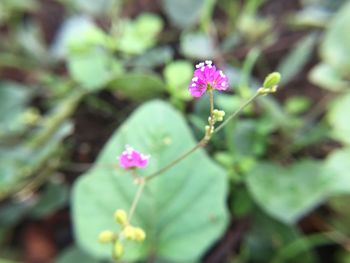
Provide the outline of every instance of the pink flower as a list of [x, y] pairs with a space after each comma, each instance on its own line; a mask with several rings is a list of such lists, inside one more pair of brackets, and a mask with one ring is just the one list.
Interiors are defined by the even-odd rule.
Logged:
[[226, 90], [229, 85], [227, 76], [220, 70], [216, 69], [215, 65], [212, 65], [212, 61], [207, 60], [196, 65], [196, 69], [194, 72], [194, 76], [189, 86], [189, 91], [193, 97], [200, 97], [205, 93], [208, 88], [219, 90]]
[[139, 168], [143, 168], [147, 166], [149, 161], [150, 156], [149, 155], [145, 155], [135, 150], [131, 147], [127, 145], [126, 144], [125, 149], [122, 153], [118, 158], [120, 166], [125, 169]]

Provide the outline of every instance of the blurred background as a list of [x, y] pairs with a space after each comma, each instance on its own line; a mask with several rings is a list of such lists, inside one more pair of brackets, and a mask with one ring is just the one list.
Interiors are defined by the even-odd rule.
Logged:
[[[220, 237], [208, 237], [211, 246], [199, 251], [199, 262], [350, 262], [350, 132], [350, 2], [344, 0], [53, 0], [0, 0], [0, 263], [55, 263], [101, 262], [75, 239], [72, 215], [72, 188], [78, 178], [88, 171], [108, 139], [138, 106], [152, 99], [162, 99], [182, 114], [197, 140], [201, 138], [208, 113], [208, 98], [193, 100], [188, 93], [187, 86], [192, 77], [194, 65], [209, 58], [229, 76], [231, 90], [216, 97], [216, 107], [230, 113], [239, 107], [261, 84], [266, 75], [277, 70], [283, 75], [279, 90], [275, 95], [261, 98], [244, 112], [240, 119], [229, 124], [221, 134], [215, 137], [206, 150], [214, 162], [225, 170], [228, 193], [225, 202], [228, 215], [227, 225]], [[139, 258], [138, 262], [174, 262], [165, 255], [163, 259]]]

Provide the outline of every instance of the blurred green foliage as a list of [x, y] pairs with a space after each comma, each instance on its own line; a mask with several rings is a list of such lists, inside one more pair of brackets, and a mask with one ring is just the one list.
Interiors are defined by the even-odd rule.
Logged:
[[[148, 172], [167, 164], [201, 138], [209, 112], [208, 96], [193, 101], [186, 90], [196, 62], [211, 58], [229, 77], [231, 89], [225, 94], [215, 93], [215, 107], [232, 114], [258, 87], [267, 73], [277, 70], [283, 75], [281, 89], [277, 95], [260, 98], [213, 138], [205, 153], [201, 150], [150, 184], [135, 215], [135, 221], [146, 229], [148, 236], [143, 246], [127, 249], [127, 259], [146, 261], [152, 251], [160, 262], [199, 262], [204, 255], [209, 256], [223, 248], [219, 240], [225, 243], [231, 234], [236, 235], [239, 243], [225, 249], [225, 262], [325, 262], [319, 252], [325, 246], [332, 247], [332, 252], [325, 252], [335, 262], [350, 262], [349, 241], [350, 229], [348, 208], [350, 184], [349, 120], [350, 102], [350, 36], [347, 30], [350, 23], [350, 2], [345, 0], [303, 0], [298, 3], [267, 0], [164, 0], [160, 1], [84, 0], [25, 1], [17, 0], [0, 0], [0, 262], [21, 262], [24, 252], [16, 242], [18, 228], [31, 220], [40, 222], [72, 205], [72, 220], [77, 242], [57, 256], [58, 263], [99, 262], [94, 257], [109, 258], [108, 248], [97, 243], [97, 235], [101, 230], [114, 227], [112, 215], [116, 208], [128, 208], [135, 189], [129, 176], [115, 168], [117, 156], [127, 143], [153, 155]], [[85, 149], [102, 149], [97, 161], [80, 153]], [[97, 115], [101, 126], [84, 124], [91, 114]], [[90, 170], [69, 171], [84, 161], [93, 166]], [[104, 146], [99, 131], [110, 132], [117, 129]], [[87, 130], [91, 141], [78, 137], [81, 130]], [[155, 98], [163, 100], [154, 102], [142, 103]], [[74, 182], [77, 173], [82, 176]], [[244, 229], [236, 231], [236, 225]], [[136, 113], [128, 116], [137, 107]]]

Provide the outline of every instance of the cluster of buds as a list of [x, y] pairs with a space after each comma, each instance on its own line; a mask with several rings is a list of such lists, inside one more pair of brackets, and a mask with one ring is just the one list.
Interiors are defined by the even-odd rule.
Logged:
[[213, 111], [213, 115], [214, 123], [217, 122], [219, 122], [223, 121], [223, 117], [225, 116], [225, 112], [221, 110], [214, 109]]
[[205, 128], [205, 136], [208, 138], [210, 138], [214, 131], [214, 126], [216, 122], [220, 122], [223, 121], [224, 115], [225, 117], [225, 112], [221, 110], [214, 109], [211, 116], [208, 117], [208, 121], [209, 125], [206, 125]]
[[145, 232], [142, 228], [133, 226], [129, 223], [128, 217], [125, 211], [119, 208], [114, 214], [114, 218], [116, 222], [122, 227], [120, 233], [116, 233], [112, 231], [108, 230], [103, 231], [98, 235], [99, 242], [104, 244], [111, 243], [113, 244], [113, 258], [118, 259], [123, 255], [124, 251], [123, 240], [129, 240], [139, 242], [145, 241], [146, 236]]
[[258, 89], [258, 93], [262, 95], [267, 95], [267, 94], [276, 92], [277, 90], [278, 85], [281, 79], [281, 77], [280, 73], [276, 72], [272, 72], [274, 73], [269, 74], [265, 79], [262, 87]]

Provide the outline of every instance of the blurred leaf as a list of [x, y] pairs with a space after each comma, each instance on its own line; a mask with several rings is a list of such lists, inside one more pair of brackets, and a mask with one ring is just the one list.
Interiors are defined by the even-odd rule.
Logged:
[[158, 75], [149, 73], [150, 74], [142, 73], [138, 73], [130, 73], [124, 74], [114, 79], [109, 85], [111, 90], [115, 91], [119, 94], [123, 96], [134, 100], [139, 101], [150, 99], [160, 95], [165, 89], [165, 85]]
[[325, 62], [337, 71], [341, 76], [345, 76], [349, 75], [350, 71], [350, 57], [346, 55], [350, 49], [350, 35], [345, 30], [350, 23], [350, 1], [342, 6], [337, 14], [335, 14], [334, 18], [330, 24], [328, 29], [325, 34], [324, 40], [321, 46], [321, 55]]
[[173, 59], [174, 52], [172, 48], [168, 46], [159, 46], [161, 47], [156, 47], [152, 49], [148, 50], [144, 53], [137, 57], [133, 58], [131, 62], [132, 66], [137, 67], [141, 67], [148, 68], [161, 66], [169, 62]]
[[41, 123], [43, 126], [37, 128], [25, 142], [17, 143], [10, 142], [0, 147], [0, 200], [24, 188], [30, 180], [35, 180], [34, 185], [43, 181], [52, 173], [52, 169], [57, 166], [59, 158], [58, 158], [62, 140], [72, 132], [72, 124], [67, 120], [76, 108], [84, 94], [79, 90], [70, 94], [65, 98], [47, 114]]
[[330, 108], [328, 114], [328, 120], [333, 129], [332, 133], [335, 138], [343, 143], [348, 144], [350, 144], [350, 128], [349, 117], [348, 113], [350, 112], [350, 93], [346, 93], [335, 100], [330, 106]]
[[215, 49], [214, 44], [208, 35], [204, 33], [200, 32], [194, 32], [190, 33], [186, 33], [181, 36], [180, 43], [180, 48], [182, 53], [187, 57], [195, 59], [202, 59], [213, 58], [215, 54]]
[[202, 9], [206, 1], [200, 0], [175, 0], [177, 1], [169, 0], [163, 0], [164, 9], [171, 22], [175, 25], [181, 28], [191, 27], [190, 26], [197, 22], [201, 14]]
[[9, 230], [11, 226], [15, 226], [30, 210], [34, 205], [36, 201], [30, 198], [21, 202], [11, 201], [6, 202], [4, 205], [0, 206], [0, 225], [7, 227]]
[[33, 173], [37, 172], [39, 174], [41, 168], [44, 173], [44, 165], [48, 162], [55, 162], [54, 154], [55, 154], [61, 145], [61, 141], [69, 134], [72, 132], [72, 127], [71, 123], [65, 123], [58, 127], [54, 133], [45, 140], [44, 144], [37, 148], [30, 147], [24, 144], [16, 146], [0, 147], [0, 199], [14, 188], [21, 188], [23, 181], [28, 180]]
[[311, 104], [311, 102], [309, 98], [301, 96], [295, 96], [288, 98], [285, 103], [285, 109], [288, 113], [293, 114], [295, 115], [300, 114], [306, 111], [310, 108]]
[[75, 16], [70, 18], [65, 20], [65, 21], [59, 30], [53, 43], [51, 47], [51, 52], [53, 56], [60, 59], [69, 57], [72, 51], [84, 51], [87, 47], [88, 51], [91, 47], [101, 46], [106, 47], [110, 46], [109, 39], [103, 31], [95, 25], [93, 21], [89, 17], [85, 16]]
[[215, 102], [216, 106], [217, 104], [218, 109], [223, 110], [225, 111], [227, 116], [237, 110], [242, 104], [242, 100], [239, 96], [233, 95], [224, 94], [220, 94], [220, 96], [217, 96]]
[[68, 57], [68, 68], [71, 76], [74, 80], [80, 84], [82, 88], [89, 90], [94, 90], [103, 88], [109, 81], [117, 75], [121, 74], [123, 70], [122, 65], [118, 61], [114, 60], [111, 56], [106, 50], [94, 48], [92, 48], [88, 51], [80, 52], [72, 54]]
[[254, 120], [245, 119], [247, 120], [240, 120], [235, 123], [234, 132], [233, 130], [232, 146], [237, 156], [258, 156], [264, 153], [266, 148], [267, 140], [265, 134], [260, 132], [257, 128], [257, 122]]
[[289, 53], [282, 59], [278, 66], [276, 71], [280, 73], [283, 76], [280, 84], [284, 84], [289, 82], [291, 80], [298, 74], [302, 71], [307, 62], [310, 60], [312, 53], [314, 47], [318, 38], [316, 34], [310, 34], [299, 40], [295, 47], [293, 47]]
[[121, 25], [121, 34], [116, 44], [118, 49], [123, 52], [130, 54], [141, 54], [151, 47], [155, 44], [157, 39], [156, 37], [158, 33], [162, 30], [163, 26], [163, 22], [161, 18], [157, 15], [144, 13], [132, 21], [128, 20], [123, 21]]
[[41, 218], [49, 215], [61, 208], [67, 203], [69, 195], [69, 190], [67, 185], [60, 183], [55, 182], [51, 182], [45, 186], [44, 192], [40, 195], [40, 199], [30, 211], [30, 215], [36, 218]]
[[5, 21], [16, 15], [18, 13], [26, 12], [30, 11], [34, 11], [38, 8], [39, 4], [36, 0], [28, 0], [24, 1], [20, 0], [1, 0], [0, 17], [0, 24]]
[[191, 80], [194, 70], [192, 64], [187, 61], [179, 60], [171, 63], [166, 66], [164, 70], [164, 77], [169, 91], [173, 97], [180, 98], [184, 100], [190, 100], [191, 97], [188, 91], [188, 86]]
[[[148, 183], [136, 211], [133, 221], [135, 225], [139, 225], [146, 230], [147, 236], [145, 242], [141, 244], [127, 243], [125, 260], [134, 261], [146, 259], [151, 251], [154, 255], [170, 261], [179, 262], [193, 262], [198, 260], [214, 241], [218, 239], [225, 229], [227, 222], [226, 199], [227, 183], [224, 171], [209, 159], [204, 151], [200, 149], [155, 180]], [[101, 230], [117, 228], [113, 218], [114, 211], [119, 208], [128, 210], [130, 206], [137, 188], [127, 171], [106, 168], [106, 164], [116, 163], [115, 154], [123, 151], [124, 144], [130, 144], [141, 152], [151, 154], [152, 158], [149, 166], [140, 172], [141, 174], [152, 173], [175, 159], [183, 152], [194, 146], [195, 142], [185, 121], [180, 114], [163, 102], [153, 101], [139, 108], [122, 126], [111, 138], [100, 154], [95, 167], [79, 179], [75, 186], [73, 197], [73, 215], [77, 240], [83, 248], [97, 256], [106, 258], [110, 257], [110, 246], [97, 244], [96, 238]]]
[[319, 28], [323, 28], [327, 27], [328, 24], [332, 14], [327, 10], [323, 7], [318, 4], [314, 4], [316, 5], [304, 8], [300, 11], [288, 17], [288, 22], [293, 26], [302, 27], [300, 28], [310, 27]]
[[263, 213], [259, 210], [255, 210], [251, 220], [251, 226], [248, 233], [245, 236], [243, 245], [249, 252], [250, 258], [249, 262], [301, 262], [306, 263], [315, 262], [312, 252], [309, 249], [307, 242], [301, 242], [300, 247], [304, 248], [305, 253], [301, 253], [298, 257], [294, 257], [292, 261], [271, 261], [274, 255], [282, 250], [282, 248], [303, 237], [296, 227], [284, 224], [277, 221]]
[[317, 65], [310, 71], [309, 78], [311, 82], [321, 87], [322, 88], [327, 89], [331, 91], [340, 91], [345, 89], [349, 87], [350, 85], [349, 81], [343, 80], [337, 70], [329, 65], [324, 63], [321, 63]]
[[260, 163], [248, 174], [247, 179], [248, 188], [257, 204], [269, 214], [279, 220], [288, 224], [294, 223], [323, 201], [328, 194], [328, 184], [332, 182], [326, 173], [322, 173], [322, 167], [321, 162], [309, 160], [303, 160], [287, 167], [283, 167], [270, 163]]
[[248, 215], [254, 208], [254, 203], [251, 197], [248, 192], [244, 189], [236, 189], [236, 191], [233, 191], [233, 194], [231, 200], [231, 204], [233, 215], [235, 218], [239, 218]]
[[268, 36], [272, 31], [271, 29], [273, 25], [273, 22], [271, 18], [267, 17], [268, 18], [258, 16], [254, 14], [252, 14], [242, 13], [237, 23], [237, 28], [238, 30], [243, 36], [245, 38], [250, 42], [254, 42], [258, 40]]
[[31, 97], [31, 93], [29, 89], [19, 84], [14, 83], [10, 82], [0, 82], [0, 138], [9, 135], [13, 135], [24, 130], [26, 126], [24, 118], [24, 114], [26, 109], [27, 104]]
[[328, 173], [331, 180], [329, 187], [332, 194], [350, 194], [350, 161], [349, 163], [350, 157], [350, 148], [345, 148], [338, 150], [334, 151], [326, 158], [325, 163], [324, 170]]
[[96, 259], [92, 258], [89, 254], [74, 246], [72, 246], [67, 249], [66, 249], [58, 256], [54, 262], [57, 263], [75, 263], [79, 262], [88, 263], [96, 263], [101, 262]]
[[15, 33], [15, 40], [23, 49], [29, 57], [37, 62], [45, 63], [49, 63], [50, 58], [46, 49], [46, 45], [44, 39], [39, 23], [30, 20], [23, 25], [19, 25]]
[[99, 16], [105, 15], [110, 12], [114, 5], [116, 4], [121, 0], [97, 0], [99, 1], [93, 0], [60, 0], [61, 2], [72, 5], [81, 12], [81, 11], [94, 15], [101, 15]]

